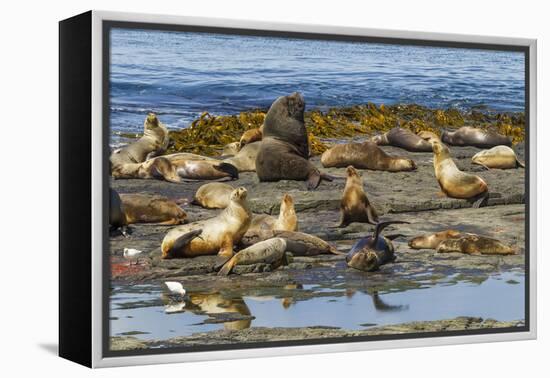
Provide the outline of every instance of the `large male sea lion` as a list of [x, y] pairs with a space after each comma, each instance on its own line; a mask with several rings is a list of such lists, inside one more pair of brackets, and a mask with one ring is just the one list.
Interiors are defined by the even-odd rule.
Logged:
[[278, 219], [266, 214], [254, 215], [251, 222], [246, 234], [253, 232], [265, 230], [295, 231], [296, 231], [298, 226], [298, 221], [295, 210], [293, 198], [288, 194], [284, 194], [281, 202]]
[[442, 131], [441, 140], [444, 143], [455, 146], [472, 146], [480, 148], [489, 148], [500, 145], [512, 146], [512, 141], [509, 137], [499, 134], [492, 130], [484, 130], [469, 126], [464, 126], [453, 132], [449, 131]]
[[340, 210], [341, 215], [339, 227], [345, 227], [353, 222], [357, 222], [374, 224], [378, 224], [378, 215], [376, 211], [370, 203], [364, 190], [362, 180], [353, 166], [348, 166], [346, 170], [347, 174], [347, 179], [341, 201]]
[[247, 248], [240, 251], [236, 254], [228, 261], [225, 264], [218, 273], [218, 275], [227, 276], [236, 265], [271, 264], [273, 269], [283, 264], [287, 265], [285, 252], [287, 247], [285, 239], [280, 238], [274, 238], [259, 242]]
[[120, 194], [123, 210], [128, 224], [139, 223], [154, 223], [166, 225], [175, 225], [184, 223], [187, 217], [185, 211], [175, 202], [165, 197], [157, 195], [150, 195], [137, 193], [135, 194]]
[[448, 239], [441, 242], [437, 247], [436, 252], [443, 253], [458, 252], [468, 254], [506, 255], [514, 254], [517, 252], [512, 248], [504, 244], [498, 240], [474, 234], [465, 234], [457, 238]]
[[472, 162], [483, 166], [489, 169], [491, 168], [504, 169], [516, 168], [520, 167], [525, 168], [525, 164], [519, 161], [513, 149], [507, 146], [501, 145], [502, 146], [497, 146], [487, 150], [483, 150], [475, 154], [472, 158]]
[[395, 157], [388, 154], [374, 143], [370, 141], [366, 141], [362, 143], [357, 143], [339, 144], [329, 149], [322, 154], [321, 162], [324, 167], [346, 167], [350, 165], [358, 169], [380, 170], [393, 172], [406, 171], [410, 171], [416, 169], [416, 165], [413, 160], [402, 157]]
[[238, 243], [249, 227], [252, 216], [246, 200], [247, 192], [245, 188], [241, 187], [236, 189], [232, 192], [229, 205], [216, 217], [175, 227], [168, 232], [164, 238], [161, 245], [162, 257], [165, 259], [183, 257], [193, 257], [201, 255], [211, 255], [216, 254], [226, 260], [233, 256], [233, 248], [234, 244]]
[[437, 247], [442, 241], [453, 238], [457, 238], [461, 236], [460, 232], [456, 230], [445, 230], [432, 234], [428, 234], [417, 236], [410, 240], [408, 244], [411, 248], [416, 249], [436, 249]]
[[256, 160], [256, 171], [260, 182], [286, 180], [307, 181], [308, 190], [315, 189], [323, 178], [327, 180], [333, 180], [330, 176], [322, 174], [308, 161], [309, 155], [308, 137], [304, 122], [304, 115], [305, 103], [299, 92], [287, 96], [279, 97], [271, 106], [265, 118], [263, 129], [263, 136]]
[[434, 165], [435, 175], [442, 191], [449, 197], [461, 199], [477, 199], [473, 207], [479, 207], [488, 194], [488, 187], [484, 180], [478, 176], [460, 171], [452, 159], [449, 148], [439, 141], [432, 141], [432, 145], [434, 154]]
[[371, 138], [371, 141], [379, 145], [389, 145], [405, 149], [405, 150], [413, 152], [431, 152], [432, 148], [430, 143], [419, 136], [413, 133], [409, 130], [398, 127], [397, 126], [384, 134], [377, 135]]
[[224, 183], [218, 182], [214, 182], [205, 184], [198, 188], [197, 192], [195, 193], [193, 203], [208, 209], [224, 209], [229, 205], [230, 201], [231, 194], [234, 189], [231, 185]]

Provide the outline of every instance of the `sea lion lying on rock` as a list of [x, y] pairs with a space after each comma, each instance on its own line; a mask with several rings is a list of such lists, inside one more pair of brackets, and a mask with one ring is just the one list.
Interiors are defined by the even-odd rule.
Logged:
[[228, 261], [225, 264], [218, 273], [218, 275], [225, 276], [229, 274], [236, 265], [270, 264], [273, 269], [283, 264], [288, 265], [286, 258], [285, 252], [287, 248], [286, 241], [281, 238], [272, 238], [267, 240], [259, 242], [247, 248], [240, 251], [236, 254]]
[[507, 146], [501, 145], [503, 146], [497, 146], [487, 150], [480, 151], [472, 157], [472, 163], [481, 165], [488, 169], [494, 168], [499, 169], [507, 169], [520, 167], [525, 168], [525, 164], [519, 161], [513, 149]]
[[244, 145], [235, 156], [228, 158], [223, 161], [236, 167], [239, 172], [252, 172], [256, 171], [256, 159], [261, 146], [261, 142], [256, 142]]
[[432, 234], [427, 234], [416, 237], [410, 240], [408, 244], [410, 248], [417, 249], [436, 249], [439, 244], [443, 241], [452, 238], [457, 238], [462, 234], [456, 230], [445, 230]]
[[186, 213], [177, 203], [162, 196], [142, 194], [120, 194], [122, 204], [122, 208], [128, 224], [141, 223], [153, 223], [167, 225], [176, 225], [184, 223], [187, 217]]
[[224, 146], [223, 150], [222, 151], [221, 157], [234, 156], [240, 151], [241, 147], [240, 142], [233, 142]]
[[466, 233], [457, 238], [448, 239], [441, 242], [437, 247], [436, 251], [439, 253], [445, 253], [456, 252], [468, 254], [504, 255], [511, 255], [517, 253], [514, 249], [504, 244], [498, 240], [474, 234]]
[[499, 145], [512, 146], [512, 142], [511, 138], [500, 134], [492, 130], [484, 130], [469, 126], [464, 126], [453, 132], [449, 131], [442, 131], [441, 140], [444, 143], [455, 146], [472, 146], [480, 148], [491, 148]]
[[262, 140], [262, 128], [255, 128], [247, 130], [242, 134], [242, 135], [239, 142], [240, 142], [241, 147], [242, 146]]
[[296, 256], [316, 256], [322, 254], [332, 254], [341, 255], [342, 253], [325, 241], [313, 235], [300, 232], [292, 231], [263, 230], [259, 231], [248, 233], [241, 239], [241, 245], [246, 247], [257, 243], [261, 241], [276, 237], [284, 239], [286, 242], [287, 246], [286, 250]]
[[227, 207], [230, 202], [230, 198], [231, 194], [234, 189], [231, 185], [224, 183], [216, 182], [205, 184], [198, 188], [198, 189], [194, 196], [193, 204], [198, 205], [204, 208], [211, 209], [223, 209]]
[[431, 152], [432, 148], [430, 143], [424, 139], [408, 130], [396, 126], [384, 134], [378, 135], [371, 138], [371, 141], [379, 145], [389, 145], [401, 148], [411, 152]]

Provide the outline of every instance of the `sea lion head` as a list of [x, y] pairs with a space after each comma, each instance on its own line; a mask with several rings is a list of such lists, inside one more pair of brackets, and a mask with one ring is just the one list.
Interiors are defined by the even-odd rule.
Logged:
[[396, 158], [393, 163], [393, 166], [397, 168], [401, 171], [409, 171], [416, 170], [417, 168], [416, 164], [412, 159], [406, 158]]
[[304, 118], [305, 102], [301, 94], [297, 92], [290, 95], [278, 97], [271, 106], [266, 116], [266, 119], [264, 125], [272, 123], [272, 120], [290, 118], [296, 119], [301, 122], [304, 122]]
[[283, 211], [292, 210], [293, 212], [294, 208], [294, 202], [292, 196], [287, 193], [286, 192], [283, 196], [281, 204], [281, 210]]
[[159, 122], [158, 118], [156, 114], [151, 112], [152, 113], [148, 113], [144, 123], [144, 129], [153, 129], [159, 126]]
[[378, 134], [380, 135], [376, 135], [371, 138], [370, 141], [378, 145], [387, 145], [388, 143], [388, 139], [386, 134]]
[[348, 178], [355, 177], [359, 177], [359, 175], [356, 169], [351, 165], [346, 168], [346, 173]]
[[449, 150], [447, 146], [440, 141], [438, 140], [430, 140], [434, 154], [443, 157], [445, 157], [449, 155]]
[[240, 187], [235, 189], [231, 192], [230, 199], [231, 201], [240, 202], [244, 201], [246, 199], [247, 195], [247, 189], [243, 187]]

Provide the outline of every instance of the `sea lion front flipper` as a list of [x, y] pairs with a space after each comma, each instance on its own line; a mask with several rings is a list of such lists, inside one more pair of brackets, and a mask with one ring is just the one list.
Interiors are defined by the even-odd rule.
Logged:
[[483, 194], [477, 199], [472, 203], [472, 208], [480, 208], [487, 205], [487, 202], [489, 198], [488, 192], [487, 192]]
[[157, 157], [153, 163], [150, 168], [150, 173], [153, 178], [159, 179], [163, 179], [169, 182], [176, 183], [181, 183], [181, 178], [178, 174], [173, 164], [167, 159], [162, 157]]
[[376, 211], [371, 204], [367, 201], [366, 200], [365, 207], [366, 205], [366, 210], [368, 221], [368, 223], [375, 225], [378, 224], [379, 220], [379, 217]]
[[233, 239], [231, 234], [225, 234], [222, 239], [221, 245], [214, 264], [214, 270], [218, 270], [227, 262], [232, 258], [234, 254], [233, 249]]
[[321, 181], [322, 176], [318, 170], [313, 170], [310, 174], [307, 179], [307, 188], [308, 190], [312, 190], [316, 189], [319, 185]]
[[202, 233], [202, 229], [197, 229], [199, 230], [194, 230], [184, 234], [176, 239], [170, 248], [163, 254], [163, 258], [173, 258], [181, 256], [181, 252], [194, 238], [199, 237], [200, 239], [200, 234]]
[[233, 257], [228, 260], [230, 261], [226, 261], [219, 271], [217, 275], [220, 276], [225, 276], [229, 275], [236, 264], [237, 260], [236, 261], [236, 256], [233, 256]]
[[517, 167], [525, 168], [525, 164], [518, 159], [516, 157], [516, 161]]
[[392, 224], [410, 224], [410, 222], [404, 221], [386, 221], [384, 222], [379, 222], [376, 226], [372, 239], [374, 244], [375, 244], [378, 239], [379, 236], [383, 229]]
[[232, 180], [237, 180], [239, 177], [239, 172], [237, 168], [233, 165], [225, 162], [221, 162], [220, 164], [212, 166], [217, 170], [228, 174], [229, 174]]

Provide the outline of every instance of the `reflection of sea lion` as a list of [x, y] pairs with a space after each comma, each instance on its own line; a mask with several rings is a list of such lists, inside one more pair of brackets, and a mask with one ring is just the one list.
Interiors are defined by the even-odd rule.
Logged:
[[495, 239], [473, 234], [464, 234], [458, 238], [443, 240], [438, 246], [436, 252], [441, 253], [458, 252], [468, 254], [506, 255], [514, 254], [516, 253], [514, 249]]
[[346, 170], [347, 174], [347, 179], [342, 198], [340, 207], [341, 217], [340, 223], [338, 227], [345, 227], [353, 222], [360, 222], [364, 223], [377, 224], [378, 220], [378, 215], [370, 203], [363, 188], [363, 183], [361, 178], [353, 166], [348, 166]]
[[[249, 226], [251, 218], [251, 214], [246, 201], [247, 191], [243, 186], [234, 190], [231, 194], [229, 205], [216, 217], [183, 225], [173, 228], [167, 233], [162, 242], [161, 249], [163, 258], [192, 257], [202, 255], [208, 255], [217, 254], [225, 259], [228, 259], [233, 256], [233, 245], [239, 242]], [[198, 230], [202, 230], [199, 237], [195, 237], [190, 240], [189, 235]]]
[[144, 135], [136, 141], [126, 146], [116, 150], [112, 153], [110, 159], [111, 165], [111, 169], [113, 177], [118, 177], [119, 170], [124, 168], [124, 165], [144, 162], [147, 159], [162, 153], [167, 149], [169, 143], [168, 130], [158, 119], [155, 114], [151, 113], [146, 118], [144, 125]]
[[296, 256], [314, 256], [322, 254], [333, 254], [340, 255], [342, 254], [334, 247], [325, 241], [313, 235], [295, 231], [260, 230], [254, 232], [248, 233], [242, 238], [241, 243], [244, 246], [249, 246], [264, 240], [276, 237], [284, 239], [287, 244], [287, 251]]
[[507, 146], [500, 145], [502, 146], [497, 146], [490, 149], [481, 151], [476, 154], [472, 157], [472, 162], [483, 166], [487, 168], [507, 169], [520, 167], [525, 168], [525, 165], [519, 161], [513, 149]]
[[297, 231], [298, 222], [294, 206], [293, 198], [289, 194], [285, 194], [282, 199], [278, 219], [266, 214], [258, 215], [254, 215], [247, 233], [265, 230]]
[[187, 306], [189, 311], [194, 312], [210, 314], [239, 313], [239, 314], [248, 316], [246, 319], [224, 322], [224, 330], [242, 330], [250, 327], [252, 321], [250, 309], [248, 307], [242, 297], [236, 297], [227, 298], [219, 293], [209, 293], [205, 294], [197, 293], [195, 294], [190, 294], [189, 305]]
[[224, 209], [229, 205], [230, 199], [231, 194], [234, 189], [231, 185], [225, 183], [216, 182], [204, 184], [200, 187], [195, 194], [193, 203], [208, 209], [217, 209], [215, 208]]
[[288, 96], [280, 97], [272, 104], [265, 118], [263, 129], [263, 137], [256, 160], [256, 170], [259, 180], [263, 182], [269, 181], [290, 180], [302, 181], [307, 180], [308, 189], [315, 189], [323, 178], [330, 181], [331, 177], [320, 173], [308, 160], [309, 156], [308, 137], [304, 122], [304, 115], [305, 103], [299, 92]]
[[397, 126], [384, 134], [374, 136], [374, 137], [370, 140], [378, 145], [389, 145], [402, 148], [408, 151], [415, 152], [431, 152], [432, 148], [430, 143], [419, 136], [413, 133], [409, 130], [398, 127]]
[[449, 197], [463, 199], [470, 199], [480, 197], [482, 198], [476, 202], [475, 207], [478, 207], [483, 199], [487, 196], [488, 190], [487, 184], [478, 176], [460, 171], [450, 156], [450, 151], [448, 147], [437, 141], [432, 141], [432, 145], [434, 154], [434, 163], [435, 175], [442, 191]]
[[254, 172], [256, 169], [256, 158], [260, 149], [261, 142], [254, 142], [246, 145], [234, 156], [224, 160], [225, 163], [229, 163], [237, 168], [239, 172]]
[[482, 148], [489, 148], [500, 145], [512, 146], [512, 142], [509, 137], [499, 134], [491, 130], [484, 130], [469, 126], [464, 126], [453, 132], [447, 131], [443, 131], [441, 137], [442, 142], [450, 145], [459, 146], [472, 146]]
[[110, 231], [114, 231], [120, 229], [122, 234], [127, 237], [127, 227], [128, 223], [122, 207], [122, 201], [118, 193], [114, 189], [110, 188], [109, 219]]
[[247, 130], [241, 135], [240, 142], [241, 146], [244, 146], [250, 143], [256, 142], [262, 140], [262, 132], [260, 128], [255, 128]]
[[358, 169], [380, 170], [393, 172], [404, 171], [410, 171], [417, 168], [413, 160], [407, 158], [391, 156], [385, 152], [373, 142], [369, 141], [361, 143], [357, 143], [339, 144], [329, 149], [322, 154], [321, 162], [324, 167], [346, 167], [350, 165]]
[[390, 221], [378, 223], [372, 236], [366, 237], [359, 240], [351, 249], [346, 256], [346, 261], [349, 267], [365, 271], [371, 271], [378, 270], [381, 265], [394, 261], [396, 257], [395, 257], [393, 244], [390, 239], [385, 237], [380, 234], [385, 227], [392, 224], [401, 223], [409, 223], [402, 221]]
[[432, 234], [427, 234], [416, 237], [410, 240], [408, 244], [411, 248], [416, 249], [436, 249], [439, 244], [443, 241], [452, 238], [457, 238], [462, 234], [458, 231], [454, 230], [445, 230]]
[[263, 263], [265, 264], [280, 265], [285, 263], [286, 240], [280, 238], [273, 238], [255, 244], [247, 248], [240, 251], [228, 261], [225, 264], [218, 273], [218, 275], [228, 275], [236, 265], [251, 265]]
[[175, 202], [161, 196], [156, 195], [136, 194], [121, 194], [122, 206], [128, 224], [137, 223], [156, 223], [168, 225], [175, 225], [184, 223], [187, 215]]

